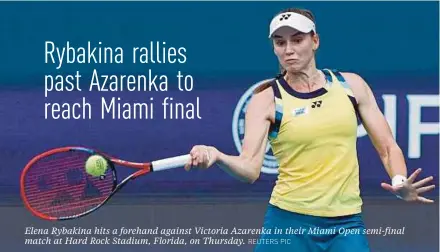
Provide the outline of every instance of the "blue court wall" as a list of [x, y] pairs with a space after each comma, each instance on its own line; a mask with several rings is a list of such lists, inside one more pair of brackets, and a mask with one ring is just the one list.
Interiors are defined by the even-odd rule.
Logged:
[[[239, 129], [231, 124], [240, 99], [247, 89], [260, 80], [273, 77], [277, 72], [277, 62], [268, 39], [268, 25], [275, 12], [288, 7], [300, 7], [312, 10], [316, 17], [321, 44], [317, 54], [318, 67], [357, 72], [371, 85], [381, 110], [385, 112], [405, 156], [410, 172], [419, 167], [424, 168], [423, 175], [438, 175], [439, 165], [438, 55], [439, 51], [438, 2], [274, 2], [173, 2], [87, 3], [83, 2], [55, 3], [10, 2], [0, 4], [0, 153], [3, 164], [0, 168], [0, 189], [2, 193], [17, 193], [20, 171], [31, 157], [50, 148], [69, 145], [81, 145], [99, 149], [126, 160], [142, 161], [187, 153], [194, 144], [212, 145], [229, 154], [238, 154], [233, 135]], [[207, 194], [211, 195], [226, 194], [230, 196], [247, 194], [268, 195], [274, 184], [277, 175], [264, 173], [254, 185], [242, 184], [217, 168], [204, 171], [185, 172], [181, 169], [159, 173], [139, 179], [124, 189], [125, 193]], [[87, 46], [87, 41], [104, 46], [120, 47], [124, 48], [124, 58], [130, 59], [132, 46], [149, 46], [150, 41], [166, 42], [166, 46], [185, 47], [187, 60], [185, 64], [133, 64], [128, 60], [121, 64], [65, 64], [58, 71], [55, 64], [45, 64], [45, 41], [52, 41], [59, 47], [65, 46], [68, 40], [72, 46]], [[190, 92], [177, 91], [176, 78], [169, 78], [169, 92], [51, 92], [46, 99], [44, 89], [44, 74], [74, 74], [77, 70], [85, 77], [81, 85], [86, 89], [93, 68], [104, 74], [145, 74], [151, 69], [155, 74], [173, 77], [179, 70], [194, 77], [194, 89]], [[359, 127], [358, 145], [360, 165], [362, 193], [366, 195], [384, 195], [379, 183], [388, 178], [370, 140]], [[149, 102], [152, 97], [155, 102], [155, 118], [150, 120], [117, 120], [100, 118], [100, 101], [103, 96], [107, 98], [118, 97], [127, 102]], [[45, 102], [80, 102], [83, 96], [93, 106], [93, 118], [89, 120], [63, 120], [45, 119]], [[163, 120], [160, 101], [165, 97], [173, 97], [175, 101], [195, 103], [199, 97], [201, 120]]]

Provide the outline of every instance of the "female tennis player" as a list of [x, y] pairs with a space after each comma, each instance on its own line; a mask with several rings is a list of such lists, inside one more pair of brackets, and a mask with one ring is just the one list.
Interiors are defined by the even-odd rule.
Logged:
[[[357, 118], [361, 119], [391, 179], [391, 184], [381, 183], [382, 188], [406, 201], [413, 202], [432, 203], [433, 201], [420, 195], [435, 188], [426, 184], [434, 178], [430, 177], [415, 182], [422, 169], [418, 169], [408, 177], [404, 157], [391, 132], [386, 120], [378, 107], [372, 92], [363, 78], [354, 73], [316, 69], [315, 53], [319, 46], [319, 37], [316, 31], [314, 15], [309, 11], [301, 9], [287, 9], [274, 17], [270, 24], [270, 32], [269, 37], [273, 42], [274, 51], [283, 70], [277, 78], [257, 88], [246, 111], [245, 134], [241, 155], [237, 156], [226, 155], [214, 147], [201, 145], [194, 146], [190, 152], [192, 159], [184, 168], [188, 170], [192, 167], [207, 168], [216, 163], [224, 170], [241, 180], [252, 183], [258, 179], [264, 156], [266, 144], [269, 139], [274, 154], [279, 164], [279, 174], [269, 202], [264, 223], [265, 229], [278, 228], [283, 230], [283, 234], [264, 234], [255, 251], [333, 251], [337, 252], [352, 251], [361, 252], [370, 251], [361, 214], [362, 201], [360, 196], [359, 179], [359, 169], [356, 146], [357, 136]], [[284, 233], [289, 228], [297, 230], [295, 234]]]

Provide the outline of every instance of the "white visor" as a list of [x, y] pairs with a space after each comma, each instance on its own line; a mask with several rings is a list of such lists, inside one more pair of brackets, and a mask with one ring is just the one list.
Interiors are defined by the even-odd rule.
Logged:
[[269, 38], [271, 38], [275, 31], [282, 27], [290, 27], [299, 31], [303, 33], [308, 33], [312, 31], [316, 33], [316, 30], [314, 22], [305, 16], [294, 12], [285, 12], [287, 13], [282, 13], [278, 15], [273, 18], [270, 24]]

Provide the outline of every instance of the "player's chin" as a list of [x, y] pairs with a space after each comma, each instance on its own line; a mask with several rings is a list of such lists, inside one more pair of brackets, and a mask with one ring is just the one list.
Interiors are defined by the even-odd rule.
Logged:
[[303, 66], [298, 62], [290, 64], [289, 64], [285, 67], [286, 71], [290, 73], [294, 73], [301, 72], [304, 67], [305, 66]]

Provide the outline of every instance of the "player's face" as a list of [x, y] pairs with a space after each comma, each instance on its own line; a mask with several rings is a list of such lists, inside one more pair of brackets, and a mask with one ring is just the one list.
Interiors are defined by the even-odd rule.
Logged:
[[273, 36], [274, 51], [281, 65], [289, 72], [297, 72], [302, 70], [306, 68], [314, 57], [314, 52], [317, 48], [319, 44], [318, 36], [314, 35], [301, 33], [296, 30], [289, 27], [283, 27], [277, 30]]

